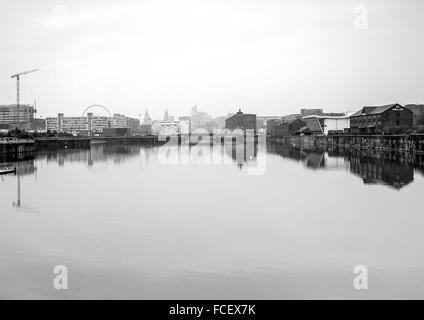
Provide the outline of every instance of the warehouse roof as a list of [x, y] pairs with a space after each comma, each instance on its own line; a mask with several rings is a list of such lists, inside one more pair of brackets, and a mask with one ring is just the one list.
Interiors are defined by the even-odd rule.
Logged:
[[352, 115], [351, 117], [357, 117], [363, 115], [363, 114], [368, 115], [372, 115], [381, 114], [390, 109], [396, 106], [398, 106], [403, 108], [401, 105], [396, 103], [397, 104], [392, 104], [381, 106], [366, 106], [364, 107], [360, 110]]

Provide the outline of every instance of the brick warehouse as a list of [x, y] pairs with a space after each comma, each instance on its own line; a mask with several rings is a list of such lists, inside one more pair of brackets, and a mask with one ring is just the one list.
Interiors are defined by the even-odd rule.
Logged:
[[240, 109], [236, 114], [229, 118], [225, 120], [225, 128], [228, 129], [233, 130], [240, 129], [244, 131], [249, 130], [254, 130], [256, 133], [256, 114], [244, 114]]
[[350, 118], [350, 128], [352, 133], [361, 134], [390, 134], [407, 133], [411, 131], [413, 126], [413, 112], [399, 104], [392, 104], [378, 107], [374, 106], [366, 106], [354, 114]]

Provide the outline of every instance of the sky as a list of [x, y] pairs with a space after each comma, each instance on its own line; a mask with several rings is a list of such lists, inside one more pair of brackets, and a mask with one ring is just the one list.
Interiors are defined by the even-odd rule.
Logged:
[[402, 104], [424, 102], [424, 88], [422, 79], [424, 43], [424, 0], [372, 0], [364, 1], [342, 0], [286, 0], [215, 0], [211, 1], [193, 0], [119, 0], [64, 0], [60, 1], [0, 0], [0, 104], [11, 104], [16, 102], [16, 81], [10, 75], [37, 67], [40, 71], [21, 77], [21, 103], [37, 103], [38, 117], [56, 116], [60, 111], [69, 116], [80, 116], [88, 105], [102, 104], [113, 113], [122, 113], [136, 118], [148, 109], [152, 118], [162, 118], [165, 110], [176, 116], [189, 115], [193, 106], [214, 116], [226, 115], [239, 109], [260, 115], [282, 115], [300, 112], [299, 108], [321, 108], [329, 112], [355, 111], [365, 105]]

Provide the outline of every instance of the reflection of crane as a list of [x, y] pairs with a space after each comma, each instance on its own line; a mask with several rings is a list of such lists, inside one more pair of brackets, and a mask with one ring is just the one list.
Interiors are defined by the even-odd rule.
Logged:
[[16, 74], [11, 76], [11, 78], [16, 78], [17, 82], [17, 98], [16, 115], [16, 124], [18, 124], [19, 120], [19, 115], [20, 97], [20, 78], [23, 74], [24, 75], [38, 71], [38, 69], [35, 69], [31, 70], [19, 73]]
[[17, 201], [12, 203], [14, 207], [19, 207], [17, 208], [21, 207], [21, 191], [20, 180], [20, 176], [21, 175], [17, 174], [17, 183], [18, 181], [17, 188], [18, 188], [17, 193]]

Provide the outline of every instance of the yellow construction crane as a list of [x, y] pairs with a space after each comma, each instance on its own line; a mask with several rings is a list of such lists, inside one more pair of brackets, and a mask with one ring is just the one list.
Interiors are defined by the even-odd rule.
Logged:
[[34, 70], [30, 70], [23, 72], [21, 72], [11, 76], [11, 78], [16, 78], [17, 82], [17, 99], [16, 116], [16, 123], [18, 126], [19, 119], [19, 115], [20, 97], [20, 78], [23, 74], [24, 75], [38, 71], [38, 69], [32, 69]]

